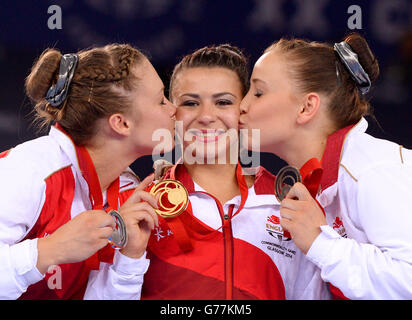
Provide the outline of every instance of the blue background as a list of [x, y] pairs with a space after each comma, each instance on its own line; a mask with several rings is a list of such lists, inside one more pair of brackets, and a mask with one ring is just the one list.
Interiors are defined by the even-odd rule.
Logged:
[[[408, 148], [412, 148], [411, 77], [412, 72], [412, 0], [347, 1], [329, 0], [250, 0], [240, 1], [190, 0], [89, 0], [3, 1], [0, 6], [0, 151], [39, 135], [32, 126], [31, 103], [24, 95], [24, 81], [34, 61], [46, 47], [56, 47], [65, 53], [77, 51], [86, 47], [114, 42], [126, 42], [138, 47], [150, 56], [152, 62], [167, 86], [171, 71], [182, 56], [202, 46], [229, 42], [242, 48], [251, 58], [250, 68], [268, 44], [284, 36], [292, 36], [333, 43], [340, 41], [349, 31], [348, 20], [352, 14], [347, 12], [350, 5], [358, 5], [362, 11], [362, 30], [356, 30], [367, 38], [380, 63], [381, 74], [369, 96], [378, 122], [370, 122], [369, 132], [376, 136], [394, 141]], [[59, 5], [62, 11], [62, 29], [49, 29], [47, 22], [51, 15], [47, 11], [50, 5]], [[141, 177], [151, 171], [151, 156], [136, 161], [132, 167]], [[275, 173], [283, 163], [273, 155], [262, 154], [262, 164]]]

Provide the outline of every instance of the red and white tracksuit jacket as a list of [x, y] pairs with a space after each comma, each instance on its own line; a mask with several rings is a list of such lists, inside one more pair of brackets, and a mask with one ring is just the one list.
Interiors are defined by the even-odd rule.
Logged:
[[[333, 292], [351, 299], [412, 299], [412, 207], [410, 197], [412, 193], [412, 151], [389, 141], [377, 139], [365, 133], [368, 124], [363, 118], [357, 125], [341, 129], [330, 136], [322, 159], [323, 173], [317, 200], [324, 209], [328, 225], [321, 226], [322, 232], [313, 243], [306, 257], [320, 268], [322, 279], [334, 285]], [[204, 291], [208, 289], [210, 296], [224, 298], [230, 291], [233, 297], [249, 296], [265, 297], [268, 292], [266, 285], [275, 278], [273, 270], [255, 262], [260, 260], [253, 254], [237, 257], [237, 249], [249, 246], [254, 254], [261, 250], [273, 259], [284, 284], [286, 297], [296, 297], [290, 282], [302, 288], [294, 278], [303, 271], [293, 264], [288, 274], [286, 254], [290, 255], [292, 243], [287, 241], [275, 242], [278, 234], [278, 212], [276, 199], [262, 192], [262, 185], [257, 177], [255, 185], [249, 191], [248, 199], [240, 213], [234, 217], [225, 232], [218, 228], [222, 225], [221, 211], [230, 213], [230, 205], [235, 205], [232, 212], [236, 212], [241, 201], [238, 196], [217, 210], [218, 204], [209, 196], [200, 192], [201, 188], [186, 178], [185, 185], [195, 187], [190, 196], [195, 222], [196, 242], [211, 239], [215, 241], [214, 247], [201, 247], [206, 258], [209, 254], [213, 259], [202, 260], [187, 259], [187, 255], [179, 253], [166, 226], [162, 224], [150, 240], [149, 254], [152, 258], [153, 271], [149, 271], [142, 294], [144, 298], [163, 297], [162, 289], [166, 290], [169, 298], [182, 298], [180, 291], [188, 297], [209, 298]], [[227, 268], [226, 247], [232, 248], [233, 268]], [[211, 280], [215, 280], [216, 293], [212, 291]], [[110, 282], [100, 278], [100, 286]], [[224, 237], [230, 231], [234, 237]], [[264, 278], [261, 284], [255, 276]], [[133, 297], [140, 297], [140, 290]], [[271, 277], [265, 277], [269, 269]], [[193, 274], [194, 284], [190, 279]]]
[[304, 256], [290, 239], [284, 237], [279, 221], [279, 212], [280, 206], [274, 195], [274, 176], [261, 167], [257, 171], [254, 186], [247, 188], [239, 165], [237, 169], [237, 177], [241, 191], [240, 195], [223, 204], [206, 192], [191, 179], [183, 165], [176, 165], [165, 175], [183, 182], [188, 191], [190, 204], [186, 212], [176, 218], [180, 221], [178, 225], [171, 225], [170, 219], [159, 218], [159, 227], [155, 229], [149, 240], [146, 259], [140, 259], [142, 264], [150, 260], [150, 265], [144, 277], [143, 288], [130, 295], [119, 293], [118, 282], [116, 290], [112, 289], [115, 282], [108, 271], [113, 267], [102, 262], [101, 271], [93, 273], [88, 289], [87, 298], [102, 299], [120, 298], [129, 299], [315, 299], [330, 299], [330, 293], [326, 284], [321, 280], [319, 269]]
[[337, 287], [349, 299], [412, 299], [412, 180], [412, 151], [389, 141], [377, 139], [365, 133], [368, 122], [363, 118], [357, 125], [342, 129], [329, 136], [321, 164], [324, 169], [320, 192], [316, 198], [324, 209], [328, 225], [321, 227], [322, 233], [317, 237], [307, 254], [308, 258], [322, 269], [322, 278]]
[[[87, 283], [90, 269], [98, 267], [98, 260], [112, 262], [114, 253], [110, 246], [105, 247], [87, 263], [83, 262], [60, 265], [59, 268], [44, 276], [37, 270], [37, 239], [51, 234], [58, 228], [80, 213], [92, 209], [89, 191], [89, 185], [82, 173], [79, 163], [84, 163], [70, 137], [55, 127], [51, 127], [49, 135], [21, 144], [10, 150], [0, 153], [0, 202], [2, 203], [0, 211], [0, 299], [82, 299]], [[137, 186], [137, 179], [130, 169], [120, 177], [120, 192], [119, 203], [124, 202], [127, 196], [123, 191], [132, 190]], [[130, 259], [116, 252], [113, 267], [118, 273], [120, 280], [124, 274], [129, 272]], [[136, 271], [134, 263], [132, 270]], [[106, 193], [103, 198], [105, 204]]]

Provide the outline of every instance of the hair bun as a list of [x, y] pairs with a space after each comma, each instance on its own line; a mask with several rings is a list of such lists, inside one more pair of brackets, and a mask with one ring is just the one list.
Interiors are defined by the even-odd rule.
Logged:
[[371, 82], [374, 82], [378, 78], [379, 74], [379, 64], [375, 56], [372, 52], [367, 42], [364, 37], [357, 33], [353, 33], [345, 37], [344, 41], [349, 45], [358, 56], [359, 62], [367, 73], [369, 77]]
[[59, 50], [53, 49], [46, 49], [34, 64], [29, 75], [26, 79], [25, 86], [28, 97], [37, 103], [45, 98], [45, 96], [53, 81], [56, 78], [59, 67], [62, 55]]

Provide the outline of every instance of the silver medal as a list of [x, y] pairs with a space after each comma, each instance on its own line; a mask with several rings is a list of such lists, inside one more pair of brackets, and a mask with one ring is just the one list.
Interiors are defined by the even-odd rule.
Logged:
[[275, 194], [279, 202], [281, 202], [286, 196], [292, 187], [296, 182], [302, 182], [302, 178], [298, 169], [292, 166], [284, 166], [278, 173], [276, 177], [275, 184]]
[[118, 212], [114, 210], [112, 210], [108, 213], [115, 219], [116, 226], [113, 230], [111, 237], [109, 237], [109, 243], [111, 243], [113, 247], [119, 249], [124, 248], [127, 242], [127, 237], [126, 226], [124, 221]]

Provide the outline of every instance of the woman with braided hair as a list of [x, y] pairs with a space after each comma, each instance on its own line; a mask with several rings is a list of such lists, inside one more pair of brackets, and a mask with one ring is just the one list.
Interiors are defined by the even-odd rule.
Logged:
[[[326, 299], [330, 297], [326, 284], [321, 280], [318, 268], [305, 258], [290, 239], [284, 238], [279, 230], [279, 203], [275, 204], [273, 189], [274, 176], [260, 166], [254, 173], [244, 172], [238, 161], [239, 142], [238, 138], [239, 105], [248, 88], [248, 71], [246, 58], [239, 48], [226, 44], [201, 48], [185, 56], [175, 67], [170, 83], [169, 97], [177, 106], [176, 119], [183, 129], [177, 132], [182, 143], [183, 155], [181, 161], [167, 169], [160, 181], [153, 188], [170, 179], [180, 182], [187, 191], [187, 205], [179, 216], [171, 217], [159, 216], [159, 224], [153, 231], [148, 241], [147, 254], [150, 264], [141, 289], [135, 286], [130, 287], [130, 299], [180, 300], [195, 299], [223, 300], [266, 299]], [[117, 298], [109, 292], [115, 292], [109, 274], [99, 273], [94, 280], [95, 285], [89, 288], [94, 298]]]
[[[368, 123], [363, 117], [369, 113], [369, 103], [365, 96], [379, 73], [379, 66], [365, 39], [354, 32], [332, 47], [328, 44], [295, 39], [281, 39], [270, 46], [255, 64], [251, 78], [251, 87], [241, 104], [240, 128], [260, 129], [260, 151], [274, 153], [296, 168], [311, 166], [310, 185], [297, 182], [289, 191], [281, 204], [281, 225], [290, 232], [292, 239], [306, 256], [321, 269], [322, 278], [331, 284], [331, 290], [337, 298], [362, 299], [412, 299], [412, 208], [410, 198], [412, 187], [412, 152], [392, 142], [375, 138], [365, 133]], [[253, 150], [253, 142], [249, 141], [248, 147]]]
[[[125, 279], [141, 280], [147, 266], [144, 251], [151, 231], [158, 222], [153, 208], [157, 206], [155, 198], [143, 190], [153, 178], [146, 178], [141, 184], [128, 166], [139, 157], [151, 154], [155, 144], [151, 138], [154, 131], [161, 128], [168, 130], [173, 134], [175, 108], [164, 96], [164, 85], [152, 65], [141, 52], [127, 44], [111, 44], [106, 46], [63, 55], [56, 49], [46, 49], [35, 63], [26, 81], [26, 93], [35, 104], [36, 119], [43, 127], [52, 125], [48, 135], [26, 142], [0, 154], [0, 197], [3, 204], [0, 216], [0, 299], [82, 299], [92, 270], [99, 274], [100, 263], [110, 263], [109, 272], [113, 285], [124, 283]], [[117, 297], [122, 298], [121, 285]], [[135, 268], [136, 262], [141, 268]]]

